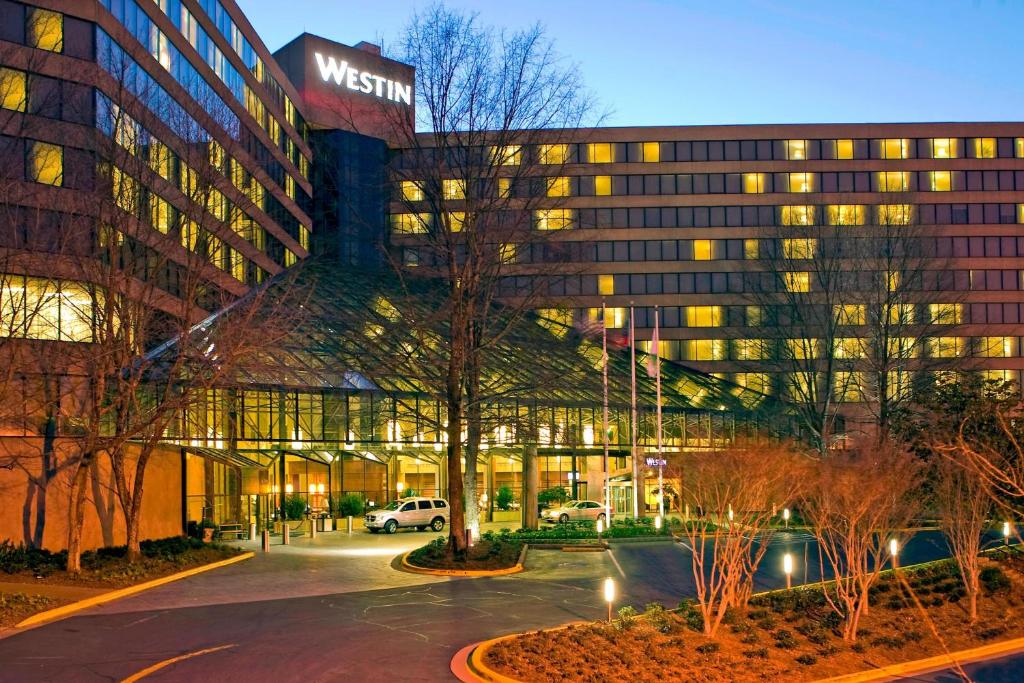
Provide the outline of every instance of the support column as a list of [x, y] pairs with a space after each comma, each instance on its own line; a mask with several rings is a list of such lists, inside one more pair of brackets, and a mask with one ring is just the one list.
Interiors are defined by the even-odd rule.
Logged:
[[487, 489], [488, 502], [486, 516], [486, 522], [493, 522], [493, 514], [495, 507], [495, 503], [494, 499], [495, 493], [495, 457], [493, 452], [489, 451], [486, 469], [487, 477]]
[[539, 527], [538, 512], [538, 501], [539, 473], [536, 444], [528, 444], [523, 446], [523, 486], [521, 500], [522, 528], [535, 530]]

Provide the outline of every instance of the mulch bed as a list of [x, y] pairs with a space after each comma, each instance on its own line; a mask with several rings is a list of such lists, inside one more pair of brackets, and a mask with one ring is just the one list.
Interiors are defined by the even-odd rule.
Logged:
[[448, 557], [446, 550], [446, 539], [439, 538], [425, 546], [409, 553], [408, 562], [414, 566], [431, 569], [464, 570], [494, 570], [510, 568], [517, 564], [523, 545], [521, 541], [479, 540], [469, 548], [465, 561], [457, 562]]

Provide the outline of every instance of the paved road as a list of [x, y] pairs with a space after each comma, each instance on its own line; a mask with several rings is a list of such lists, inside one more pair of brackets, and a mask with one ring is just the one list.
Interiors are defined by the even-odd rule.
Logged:
[[[470, 642], [510, 632], [547, 627], [573, 620], [599, 618], [607, 611], [600, 597], [600, 584], [606, 576], [616, 577], [622, 596], [618, 604], [641, 606], [653, 600], [670, 606], [693, 592], [687, 548], [667, 542], [618, 545], [609, 553], [532, 552], [524, 574], [486, 579], [448, 579], [396, 572], [393, 557], [426, 541], [427, 535], [412, 532], [387, 536], [323, 534], [315, 541], [300, 538], [289, 548], [275, 546], [270, 554], [166, 586], [54, 623], [0, 640], [0, 681], [115, 681], [166, 659], [213, 648], [224, 648], [180, 661], [156, 672], [147, 680], [174, 681], [350, 680], [371, 681], [434, 681], [451, 679], [447, 666], [455, 651]], [[786, 550], [801, 554], [806, 534], [779, 535], [765, 558], [758, 588], [782, 586], [781, 557]], [[905, 563], [942, 557], [942, 543], [934, 533], [920, 535], [904, 550]]]
[[[1024, 655], [1014, 655], [998, 659], [981, 662], [965, 666], [964, 670], [974, 683], [1020, 683], [1024, 678]], [[950, 670], [946, 670], [911, 678], [900, 679], [906, 681], [916, 681], [934, 683], [960, 683], [963, 679], [956, 673]]]

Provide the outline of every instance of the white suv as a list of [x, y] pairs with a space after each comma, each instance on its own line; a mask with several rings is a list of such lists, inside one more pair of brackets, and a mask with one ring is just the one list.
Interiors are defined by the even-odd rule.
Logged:
[[421, 531], [429, 528], [436, 532], [441, 532], [449, 518], [449, 509], [446, 500], [423, 497], [411, 497], [397, 500], [378, 510], [365, 514], [364, 525], [371, 533], [377, 533], [383, 529], [387, 534], [395, 533], [399, 527], [413, 527]]

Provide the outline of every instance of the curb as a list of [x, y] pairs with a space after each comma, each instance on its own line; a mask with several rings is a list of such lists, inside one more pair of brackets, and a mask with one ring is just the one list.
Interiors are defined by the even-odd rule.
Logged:
[[402, 555], [401, 564], [403, 570], [418, 574], [441, 576], [475, 578], [510, 575], [524, 571], [525, 557], [530, 544], [524, 544], [517, 563], [511, 567], [493, 570], [472, 570], [434, 569], [422, 567], [411, 564], [408, 559], [410, 554], [415, 551], [410, 551]]
[[110, 602], [201, 573], [239, 562], [254, 557], [256, 553], [249, 551], [236, 556], [124, 588], [111, 591], [89, 598], [38, 613], [27, 618], [15, 625], [14, 629], [21, 629], [39, 625], [64, 618], [87, 608]]
[[870, 683], [878, 681], [885, 681], [932, 672], [957, 665], [962, 665], [1024, 651], [1024, 637], [1014, 639], [922, 659], [882, 666], [875, 670], [863, 671], [820, 680], [816, 683]]

